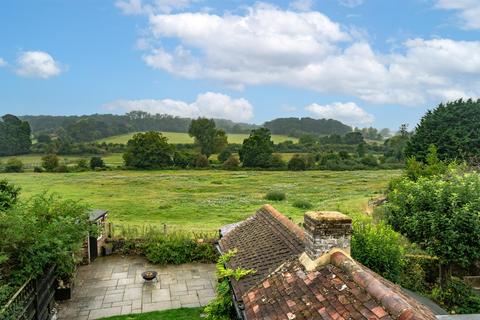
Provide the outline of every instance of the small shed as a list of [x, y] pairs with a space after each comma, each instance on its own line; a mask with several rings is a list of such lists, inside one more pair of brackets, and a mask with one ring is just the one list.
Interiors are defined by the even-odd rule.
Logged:
[[92, 224], [96, 224], [99, 232], [98, 235], [88, 235], [84, 245], [84, 261], [87, 263], [94, 261], [101, 251], [102, 246], [104, 245], [108, 235], [107, 228], [106, 229], [107, 223], [108, 210], [100, 209], [94, 209], [88, 213], [89, 220]]

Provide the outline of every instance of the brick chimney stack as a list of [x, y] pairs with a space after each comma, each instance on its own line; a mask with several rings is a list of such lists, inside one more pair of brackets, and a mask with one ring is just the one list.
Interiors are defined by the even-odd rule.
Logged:
[[315, 260], [333, 249], [338, 249], [342, 250], [348, 254], [350, 254], [350, 244], [352, 229], [352, 219], [349, 217], [339, 212], [327, 211], [323, 211], [319, 212], [307, 212], [304, 216], [305, 240], [305, 252], [311, 260]]

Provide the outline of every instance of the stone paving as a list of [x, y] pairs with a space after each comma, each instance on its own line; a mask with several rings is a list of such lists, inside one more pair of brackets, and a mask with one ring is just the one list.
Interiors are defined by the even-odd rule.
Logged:
[[[141, 257], [110, 256], [97, 258], [92, 264], [79, 267], [74, 288], [72, 299], [68, 301], [60, 303], [58, 319], [86, 320], [125, 314], [146, 312], [184, 307], [197, 307], [204, 306], [215, 297], [215, 265], [209, 264], [187, 264], [176, 266], [167, 266], [161, 267], [150, 263]], [[158, 272], [158, 281], [145, 282], [141, 276], [142, 271], [153, 270]]]

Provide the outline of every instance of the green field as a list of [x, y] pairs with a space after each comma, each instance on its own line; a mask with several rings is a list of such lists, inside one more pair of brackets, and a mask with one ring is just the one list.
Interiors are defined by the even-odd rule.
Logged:
[[[188, 133], [166, 132], [162, 132], [163, 135], [169, 139], [169, 143], [180, 144], [189, 144], [193, 143], [193, 138], [188, 135]], [[135, 133], [129, 133], [127, 134], [119, 135], [106, 138], [98, 140], [97, 142], [115, 143], [119, 143], [124, 144], [128, 142]], [[231, 133], [227, 134], [229, 143], [233, 143], [242, 144], [244, 139], [248, 137], [248, 134], [234, 134]], [[297, 143], [299, 139], [290, 137], [283, 135], [272, 135], [272, 139], [274, 143], [278, 143], [290, 140]]]
[[211, 170], [125, 171], [115, 171], [72, 173], [39, 173], [0, 174], [0, 179], [5, 178], [21, 187], [23, 198], [45, 191], [55, 192], [69, 199], [81, 200], [96, 208], [102, 208], [110, 210], [110, 219], [116, 223], [139, 225], [158, 225], [163, 224], [195, 230], [214, 230], [222, 225], [239, 221], [250, 215], [262, 205], [269, 202], [263, 198], [267, 191], [280, 190], [286, 192], [287, 200], [271, 203], [282, 212], [296, 221], [301, 222], [304, 210], [293, 207], [292, 203], [296, 200], [307, 200], [312, 203], [314, 210], [338, 210], [346, 213], [363, 211], [368, 199], [379, 194], [385, 189], [390, 178], [399, 175], [401, 171], [356, 171], [342, 172], [320, 171], [293, 172], [283, 171], [274, 172], [250, 171], [240, 171], [236, 172]]

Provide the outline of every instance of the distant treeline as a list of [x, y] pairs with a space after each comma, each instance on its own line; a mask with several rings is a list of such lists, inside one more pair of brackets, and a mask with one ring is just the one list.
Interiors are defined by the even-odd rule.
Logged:
[[[192, 119], [188, 118], [184, 118], [163, 114], [151, 114], [141, 111], [133, 111], [123, 115], [103, 114], [99, 114], [76, 116], [20, 116], [19, 118], [29, 123], [33, 134], [38, 137], [43, 134], [59, 136], [68, 136], [73, 142], [88, 142], [116, 135], [139, 131], [157, 131], [180, 132], [187, 132]], [[228, 120], [220, 119], [214, 119], [217, 127], [224, 130], [229, 133], [248, 133], [259, 126], [253, 124], [237, 123]]]
[[264, 126], [270, 130], [272, 134], [282, 134], [297, 137], [307, 134], [316, 135], [332, 135], [330, 134], [343, 135], [352, 131], [352, 127], [346, 125], [339, 121], [331, 119], [314, 119], [306, 117], [307, 118], [280, 118], [265, 122]]

